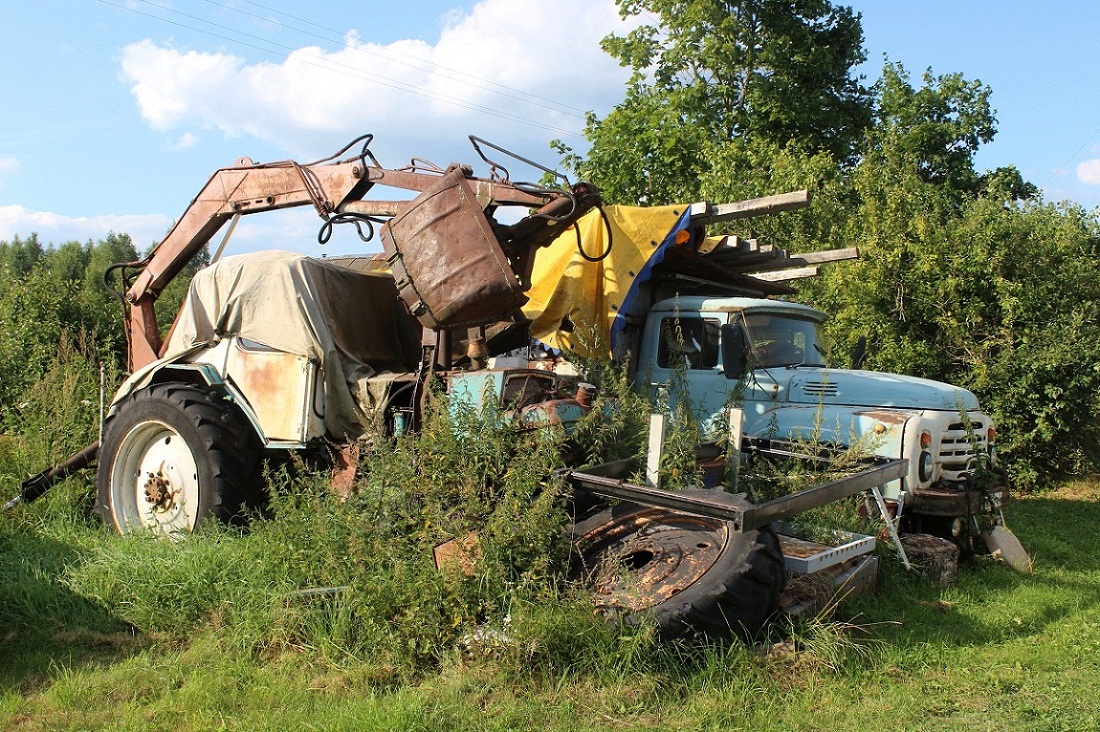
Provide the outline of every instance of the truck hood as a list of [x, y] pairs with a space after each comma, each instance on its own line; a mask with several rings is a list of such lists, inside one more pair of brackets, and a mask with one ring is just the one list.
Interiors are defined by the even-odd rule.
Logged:
[[788, 381], [787, 401], [794, 403], [863, 406], [953, 411], [978, 409], [978, 400], [972, 392], [949, 384], [916, 377], [868, 371], [840, 370], [802, 366], [790, 368], [773, 368], [768, 370], [777, 381]]

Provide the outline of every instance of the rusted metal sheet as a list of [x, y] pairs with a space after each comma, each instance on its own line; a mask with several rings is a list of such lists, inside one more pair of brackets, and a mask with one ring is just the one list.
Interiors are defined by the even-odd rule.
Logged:
[[227, 370], [255, 413], [264, 436], [269, 441], [303, 441], [305, 435], [314, 393], [315, 367], [307, 358], [266, 348], [246, 348], [239, 344], [228, 352]]
[[332, 479], [333, 491], [344, 501], [351, 497], [356, 476], [360, 453], [359, 442], [351, 442], [334, 450], [332, 456], [332, 466], [330, 471]]
[[522, 306], [527, 300], [509, 262], [461, 169], [453, 166], [438, 182], [415, 199], [403, 214], [391, 220], [381, 231], [382, 244], [391, 264], [401, 297], [411, 312], [425, 327], [444, 329], [465, 328], [499, 321]]
[[442, 571], [448, 568], [453, 568], [467, 576], [473, 576], [476, 570], [476, 566], [483, 556], [479, 536], [475, 531], [463, 536], [436, 545], [433, 549], [433, 559], [436, 569]]
[[698, 516], [670, 514], [659, 509], [649, 509], [629, 516], [629, 520], [610, 521], [584, 537], [580, 553], [601, 558], [590, 570], [596, 608], [619, 611], [636, 612], [665, 601], [693, 584], [717, 562], [729, 540], [728, 526]]

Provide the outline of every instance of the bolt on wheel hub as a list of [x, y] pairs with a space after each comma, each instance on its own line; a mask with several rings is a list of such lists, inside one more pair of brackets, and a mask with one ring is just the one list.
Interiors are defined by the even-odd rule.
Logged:
[[163, 511], [170, 507], [173, 497], [173, 492], [170, 488], [170, 484], [168, 480], [160, 470], [156, 474], [148, 473], [148, 477], [144, 485], [144, 494], [147, 502], [153, 505], [155, 509]]

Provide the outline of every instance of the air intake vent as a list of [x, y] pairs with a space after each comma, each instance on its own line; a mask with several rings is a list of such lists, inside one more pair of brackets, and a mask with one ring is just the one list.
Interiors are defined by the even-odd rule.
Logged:
[[804, 384], [803, 388], [806, 393], [811, 396], [824, 397], [829, 397], [836, 396], [838, 392], [838, 387], [835, 383], [831, 383], [826, 381], [811, 381]]

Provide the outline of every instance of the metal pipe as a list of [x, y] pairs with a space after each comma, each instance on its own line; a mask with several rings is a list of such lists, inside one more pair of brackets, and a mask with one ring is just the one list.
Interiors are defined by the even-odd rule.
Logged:
[[58, 465], [43, 471], [23, 481], [21, 485], [21, 492], [3, 506], [3, 510], [9, 510], [21, 503], [29, 503], [35, 500], [48, 491], [54, 484], [79, 470], [90, 466], [97, 456], [100, 445], [98, 440]]

